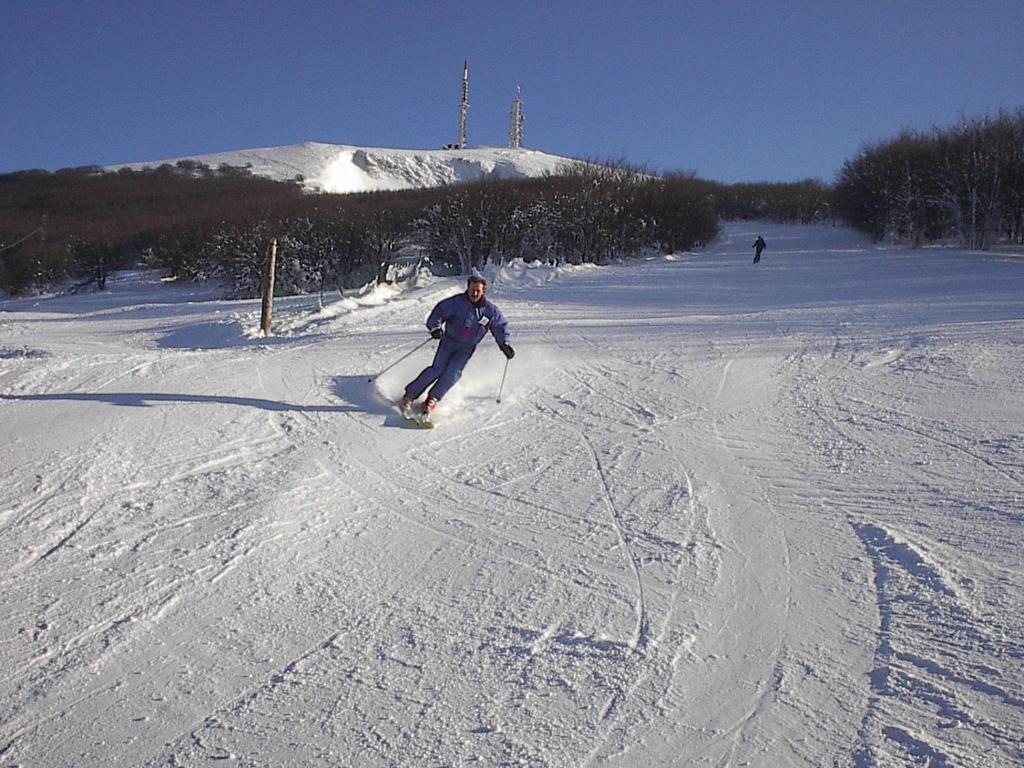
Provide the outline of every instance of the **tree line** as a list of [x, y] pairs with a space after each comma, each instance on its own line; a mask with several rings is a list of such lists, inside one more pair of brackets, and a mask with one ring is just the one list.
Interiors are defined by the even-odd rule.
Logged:
[[814, 224], [834, 221], [833, 204], [833, 189], [817, 178], [794, 182], [774, 182], [740, 183], [729, 185], [719, 184], [713, 185], [717, 211], [721, 218], [728, 220], [762, 220], [788, 224]]
[[[404, 249], [416, 248], [438, 269], [464, 272], [517, 259], [600, 263], [654, 249], [670, 252], [711, 240], [717, 233], [718, 214], [707, 183], [686, 174], [660, 178], [620, 164], [570, 163], [560, 173], [523, 180], [490, 180], [438, 188], [358, 194], [306, 194], [298, 185], [255, 178], [243, 169], [221, 167], [215, 171], [194, 162], [139, 171], [102, 172], [94, 167], [55, 172], [29, 171], [0, 176], [0, 250], [0, 289], [16, 295], [71, 280], [103, 286], [110, 271], [142, 264], [185, 279], [220, 279], [236, 297], [259, 295], [269, 241], [278, 239], [277, 293], [286, 294], [353, 287], [388, 279]], [[24, 233], [42, 229], [39, 235], [23, 241]]]
[[962, 120], [953, 126], [923, 132], [903, 130], [893, 139], [865, 145], [857, 156], [847, 161], [838, 175], [834, 190], [836, 213], [846, 222], [880, 241], [884, 239], [917, 247], [928, 242], [956, 240], [962, 247], [984, 250], [999, 241], [1024, 244], [1024, 108], [1015, 112], [1001, 111], [996, 115]]
[[262, 290], [267, 248], [273, 238], [279, 243], [276, 291], [282, 295], [343, 289], [393, 279], [397, 264], [409, 250], [429, 260], [435, 270], [462, 272], [519, 259], [569, 263], [602, 263], [648, 251], [675, 252], [708, 242], [716, 236], [720, 218], [763, 218], [804, 223], [821, 220], [829, 211], [828, 188], [819, 182], [731, 185], [705, 181], [690, 173], [667, 173], [660, 177], [621, 162], [575, 161], [544, 177], [516, 180], [494, 179], [439, 188], [357, 194], [306, 194], [298, 185], [254, 177], [245, 169], [222, 166], [216, 170], [190, 160], [173, 166], [106, 173], [96, 167], [0, 175], [0, 289], [15, 295], [62, 285], [103, 287], [110, 271], [140, 265], [164, 270], [171, 276], [193, 280], [218, 279], [234, 297], [254, 297]]
[[176, 167], [167, 166], [135, 172], [128, 169], [109, 174], [94, 166], [52, 172], [32, 170], [0, 175], [0, 289], [15, 295], [66, 284], [70, 280], [103, 288], [110, 271], [138, 265], [160, 248], [202, 243], [218, 227], [254, 218], [301, 203], [303, 195], [297, 184], [282, 184], [254, 177], [243, 169], [223, 167], [215, 171], [187, 160]]

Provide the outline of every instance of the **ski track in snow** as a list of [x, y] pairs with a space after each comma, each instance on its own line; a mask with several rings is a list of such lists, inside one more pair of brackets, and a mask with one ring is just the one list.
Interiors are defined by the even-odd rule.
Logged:
[[[493, 275], [492, 294], [512, 321], [517, 349], [500, 406], [494, 402], [505, 361], [486, 339], [429, 432], [402, 429], [393, 401], [430, 356], [427, 347], [369, 384], [366, 379], [420, 343], [429, 307], [461, 286], [446, 279], [349, 298], [320, 312], [307, 296], [281, 301], [274, 339], [255, 338], [259, 306], [162, 286], [144, 273], [125, 276], [104, 295], [0, 302], [0, 422], [3, 426], [0, 547], [7, 632], [0, 646], [0, 765], [435, 765], [629, 766], [648, 765], [1014, 766], [1024, 762], [1024, 566], [1021, 561], [1024, 485], [1024, 275], [1019, 264], [956, 251], [878, 249], [840, 228], [728, 223], [720, 240], [701, 253], [597, 268], [514, 265]], [[750, 245], [761, 232], [770, 246], [758, 268], [750, 266]]]

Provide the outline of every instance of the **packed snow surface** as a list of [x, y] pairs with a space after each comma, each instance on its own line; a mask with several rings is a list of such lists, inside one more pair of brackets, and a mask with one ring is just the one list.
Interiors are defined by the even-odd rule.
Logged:
[[[732, 225], [705, 251], [589, 269], [520, 264], [492, 273], [491, 296], [511, 320], [516, 350], [501, 391], [505, 359], [487, 338], [428, 432], [403, 428], [392, 401], [432, 355], [423, 322], [436, 301], [462, 289], [458, 280], [437, 279], [345, 297], [319, 311], [314, 298], [278, 300], [274, 337], [257, 337], [258, 303], [229, 301], [143, 273], [120, 275], [103, 294], [0, 302], [0, 599], [4, 619], [0, 658], [0, 764], [7, 766], [334, 766], [1020, 766], [1024, 749], [1024, 262], [984, 253], [879, 248], [840, 228]], [[751, 265], [753, 239], [762, 232], [769, 247], [760, 265]], [[367, 379], [413, 352], [371, 384]]]
[[248, 169], [255, 175], [279, 181], [301, 180], [304, 186], [312, 191], [347, 193], [431, 187], [495, 178], [506, 179], [528, 178], [556, 172], [572, 161], [567, 158], [527, 149], [478, 148], [434, 150], [412, 150], [360, 147], [348, 145], [309, 142], [297, 145], [243, 150], [144, 163], [111, 166], [108, 170], [154, 168], [166, 163], [174, 165], [183, 160], [192, 160], [216, 169], [223, 165]]

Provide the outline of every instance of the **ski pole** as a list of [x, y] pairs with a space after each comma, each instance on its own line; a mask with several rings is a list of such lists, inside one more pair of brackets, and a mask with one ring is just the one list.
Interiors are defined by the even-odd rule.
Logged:
[[407, 358], [431, 341], [435, 339], [428, 337], [427, 339], [382, 370], [376, 374], [368, 378], [368, 382], [372, 382], [377, 378], [393, 368]]
[[509, 363], [509, 359], [506, 358], [503, 375], [501, 381], [496, 401], [499, 405], [501, 402], [501, 397], [507, 373]]

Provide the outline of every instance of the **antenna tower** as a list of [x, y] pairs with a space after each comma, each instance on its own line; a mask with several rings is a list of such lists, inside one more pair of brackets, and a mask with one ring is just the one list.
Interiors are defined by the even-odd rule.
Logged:
[[459, 149], [465, 149], [467, 145], [467, 125], [469, 101], [468, 100], [469, 87], [468, 64], [468, 60], [464, 60], [464, 71], [462, 83], [462, 92], [460, 110], [460, 116]]
[[518, 149], [522, 147], [524, 115], [521, 94], [521, 87], [517, 85], [516, 90], [516, 95], [511, 109], [510, 118], [509, 148]]

